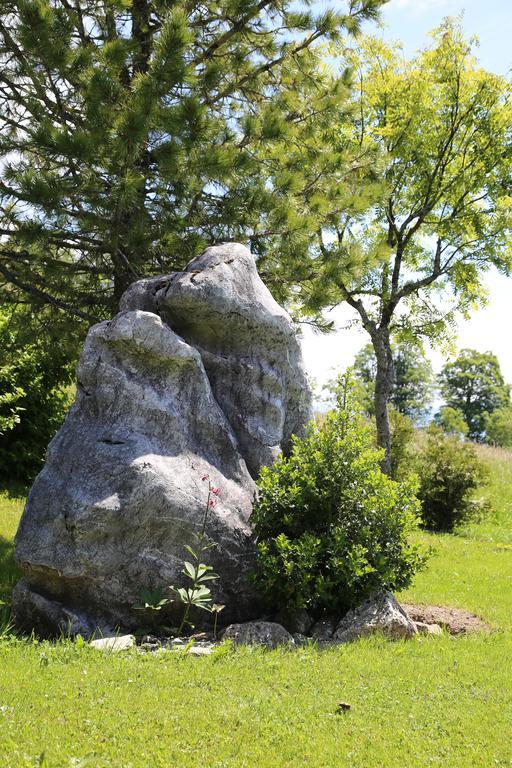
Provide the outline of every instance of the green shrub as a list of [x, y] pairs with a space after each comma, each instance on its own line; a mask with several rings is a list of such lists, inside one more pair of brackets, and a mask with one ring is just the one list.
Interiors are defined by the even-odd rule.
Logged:
[[450, 406], [443, 406], [436, 415], [434, 420], [436, 425], [440, 427], [445, 434], [461, 437], [468, 436], [469, 428], [464, 418], [463, 413], [459, 410]]
[[29, 314], [14, 318], [6, 313], [0, 313], [0, 484], [28, 484], [42, 467], [47, 446], [62, 422], [70, 402], [70, 386], [73, 376], [73, 366], [68, 362], [67, 349], [51, 336], [34, 331], [29, 340], [26, 330], [23, 334], [19, 329], [23, 322], [29, 327], [31, 319]]
[[508, 407], [499, 409], [495, 411], [486, 417], [485, 425], [486, 439], [487, 443], [501, 447], [512, 447], [512, 408]]
[[411, 475], [411, 452], [414, 436], [414, 426], [412, 420], [407, 416], [391, 406], [389, 409], [389, 414], [391, 434], [391, 476], [396, 480], [404, 480]]
[[458, 525], [467, 521], [475, 512], [475, 504], [472, 498], [475, 490], [486, 481], [486, 471], [472, 444], [463, 443], [456, 437], [445, 435], [440, 427], [432, 426], [427, 430], [427, 439], [418, 456], [417, 465], [419, 480], [418, 496], [422, 506], [422, 518], [424, 526], [432, 531], [451, 532]]
[[379, 468], [382, 452], [374, 448], [372, 430], [365, 425], [355, 411], [349, 379], [345, 378], [337, 393], [337, 407], [328, 414], [320, 427], [311, 424], [304, 439], [295, 439], [290, 457], [280, 457], [271, 467], [262, 469], [259, 480], [259, 495], [251, 518], [257, 538], [257, 561], [256, 584], [273, 608], [306, 608], [314, 617], [326, 613], [343, 614], [379, 588], [401, 589], [407, 586], [424, 561], [424, 555], [410, 541], [410, 533], [417, 527], [419, 506], [412, 485], [398, 483], [384, 475]]
[[20, 413], [22, 409], [19, 403], [26, 394], [22, 388], [13, 384], [12, 378], [13, 366], [7, 365], [0, 365], [0, 437], [12, 429], [20, 420]]

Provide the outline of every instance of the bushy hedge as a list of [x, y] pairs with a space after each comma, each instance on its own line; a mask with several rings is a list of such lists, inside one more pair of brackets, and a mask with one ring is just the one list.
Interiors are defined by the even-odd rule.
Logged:
[[272, 608], [306, 608], [314, 617], [326, 613], [342, 614], [379, 588], [400, 589], [407, 586], [424, 561], [424, 556], [410, 540], [410, 534], [417, 527], [419, 507], [412, 485], [398, 483], [384, 475], [380, 469], [381, 452], [374, 447], [372, 430], [363, 423], [356, 411], [349, 381], [345, 378], [337, 392], [337, 407], [328, 414], [320, 427], [311, 424], [304, 440], [295, 439], [290, 457], [279, 458], [272, 467], [262, 469], [259, 481], [259, 495], [252, 516], [258, 547], [256, 583]]
[[486, 471], [473, 446], [467, 443], [462, 443], [458, 437], [445, 435], [440, 427], [431, 426], [427, 433], [427, 439], [417, 457], [417, 469], [419, 480], [418, 496], [421, 502], [423, 525], [430, 530], [440, 532], [450, 532], [473, 516], [475, 512], [474, 491], [486, 481]]

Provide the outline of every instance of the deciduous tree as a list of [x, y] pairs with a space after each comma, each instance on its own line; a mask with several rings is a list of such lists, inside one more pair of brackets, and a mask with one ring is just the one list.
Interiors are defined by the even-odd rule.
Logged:
[[469, 437], [476, 440], [481, 440], [485, 437], [486, 423], [488, 416], [499, 409], [510, 407], [510, 387], [505, 383], [497, 357], [491, 352], [482, 353], [472, 349], [463, 349], [455, 360], [445, 365], [441, 374], [441, 389], [447, 405], [461, 412], [469, 429]]
[[445, 434], [458, 436], [459, 438], [467, 436], [469, 429], [467, 424], [461, 411], [450, 406], [445, 405], [437, 412], [434, 419], [434, 423], [442, 429]]
[[[433, 376], [432, 367], [420, 344], [402, 343], [391, 343], [394, 366], [394, 377], [390, 400], [396, 410], [417, 422], [425, 417], [432, 401], [433, 387]], [[375, 384], [377, 373], [377, 360], [372, 343], [366, 345], [356, 356], [354, 364], [354, 374], [363, 383], [365, 391], [365, 409], [369, 416], [375, 416]]]
[[[303, 306], [313, 314], [323, 307], [347, 302], [370, 337], [377, 361], [374, 402], [379, 445], [385, 449], [384, 470], [391, 471], [391, 443], [388, 410], [395, 377], [391, 338], [414, 339], [425, 337], [435, 340], [449, 329], [456, 311], [465, 312], [484, 300], [483, 275], [493, 267], [507, 274], [512, 264], [509, 241], [512, 205], [510, 191], [512, 113], [509, 81], [482, 69], [473, 56], [474, 40], [465, 40], [457, 21], [447, 20], [433, 33], [431, 45], [408, 61], [400, 47], [367, 37], [353, 53], [352, 63], [359, 79], [353, 139], [365, 144], [375, 144], [387, 158], [386, 192], [367, 214], [327, 207], [317, 233], [316, 246], [311, 246], [307, 263], [301, 262], [296, 282]], [[293, 282], [293, 257], [283, 262], [281, 274]], [[333, 133], [319, 133], [317, 137], [328, 155]], [[337, 134], [343, 136], [347, 128], [339, 125]]]
[[509, 448], [512, 447], [512, 407], [508, 406], [507, 407], [498, 409], [494, 411], [486, 418], [485, 425], [485, 435], [486, 441], [492, 445]]

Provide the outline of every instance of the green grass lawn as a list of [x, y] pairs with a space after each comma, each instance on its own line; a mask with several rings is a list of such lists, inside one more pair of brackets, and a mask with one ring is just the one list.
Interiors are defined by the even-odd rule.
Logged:
[[[494, 633], [461, 638], [418, 638], [408, 642], [389, 642], [378, 638], [323, 652], [311, 647], [296, 651], [222, 650], [207, 658], [181, 657], [169, 654], [141, 655], [134, 652], [108, 656], [70, 641], [54, 644], [0, 639], [0, 767], [18, 766], [147, 768], [256, 768], [313, 766], [320, 768], [399, 768], [512, 766], [512, 453], [487, 451], [485, 459], [490, 464], [492, 477], [487, 493], [497, 506], [492, 517], [454, 536], [421, 536], [436, 551], [427, 568], [402, 596], [404, 600], [458, 606], [475, 611], [492, 625]], [[22, 502], [0, 496], [0, 597], [7, 597], [15, 576], [11, 544]], [[344, 714], [336, 714], [339, 701], [350, 702], [352, 709]]]

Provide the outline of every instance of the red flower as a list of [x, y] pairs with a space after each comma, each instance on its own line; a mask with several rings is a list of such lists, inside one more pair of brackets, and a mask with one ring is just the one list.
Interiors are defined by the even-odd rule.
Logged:
[[220, 488], [218, 487], [212, 487], [211, 490], [212, 493], [216, 495], [219, 495], [220, 493]]
[[209, 476], [210, 475], [206, 474], [202, 477], [202, 481], [206, 481], [209, 480]]
[[210, 507], [213, 508], [216, 506], [217, 502], [217, 500], [215, 499], [210, 499], [209, 504]]

